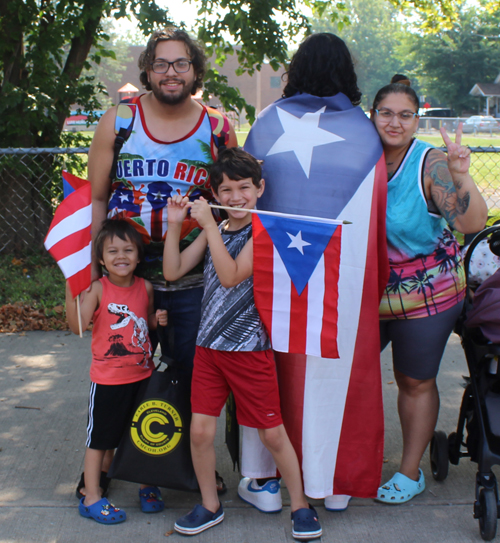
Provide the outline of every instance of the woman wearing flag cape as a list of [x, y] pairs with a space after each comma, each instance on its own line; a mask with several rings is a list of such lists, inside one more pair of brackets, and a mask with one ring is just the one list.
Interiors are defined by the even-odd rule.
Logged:
[[[306, 338], [318, 308], [312, 301], [313, 288], [306, 287], [299, 296], [292, 280], [289, 316], [280, 315], [284, 339], [279, 343], [290, 346], [276, 353], [284, 422], [302, 466], [305, 493], [312, 498], [325, 498], [325, 507], [330, 510], [346, 509], [350, 496], [375, 497], [380, 483], [383, 454], [383, 419], [378, 326], [378, 306], [388, 275], [385, 229], [386, 171], [381, 144], [373, 126], [358, 105], [361, 97], [350, 53], [342, 40], [330, 33], [310, 35], [301, 45], [291, 61], [283, 97], [262, 112], [249, 133], [245, 149], [264, 162], [263, 173], [268, 189], [258, 207], [265, 210], [352, 221], [342, 229], [340, 261], [334, 287], [323, 289], [333, 309], [323, 320], [322, 338], [337, 340], [338, 358], [328, 358], [311, 353], [307, 346], [299, 353], [288, 336], [284, 320], [303, 319]], [[242, 478], [238, 491], [241, 498], [265, 512], [282, 509], [276, 470], [250, 431], [244, 428], [242, 452]], [[331, 285], [330, 271], [326, 265], [324, 284]]]

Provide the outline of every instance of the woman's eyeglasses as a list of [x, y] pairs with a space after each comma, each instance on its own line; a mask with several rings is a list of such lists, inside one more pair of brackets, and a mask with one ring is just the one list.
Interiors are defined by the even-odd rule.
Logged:
[[410, 111], [404, 111], [396, 113], [389, 109], [384, 108], [380, 109], [374, 109], [380, 121], [387, 123], [391, 122], [394, 116], [397, 116], [401, 124], [410, 124], [418, 114]]

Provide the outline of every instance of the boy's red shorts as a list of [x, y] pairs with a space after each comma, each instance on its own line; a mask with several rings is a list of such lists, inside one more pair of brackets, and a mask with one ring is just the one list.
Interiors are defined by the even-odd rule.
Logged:
[[197, 346], [194, 362], [191, 397], [192, 412], [217, 417], [219, 416], [229, 394], [231, 390], [235, 398], [237, 419], [239, 424], [254, 428], [263, 429], [273, 428], [282, 424], [275, 360], [271, 349], [264, 351], [219, 351]]

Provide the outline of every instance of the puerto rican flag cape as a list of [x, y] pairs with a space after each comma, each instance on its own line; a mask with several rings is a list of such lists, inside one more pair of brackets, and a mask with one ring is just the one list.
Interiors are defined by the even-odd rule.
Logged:
[[[354, 107], [344, 94], [319, 98], [304, 93], [279, 100], [261, 112], [247, 139], [245, 149], [257, 158], [264, 160], [263, 171], [266, 187], [257, 208], [273, 211], [345, 220], [353, 222], [342, 227], [337, 309], [338, 315], [338, 358], [328, 359], [310, 355], [276, 352], [283, 418], [303, 471], [305, 493], [312, 498], [322, 498], [334, 494], [345, 494], [358, 497], [374, 497], [380, 484], [383, 459], [384, 434], [378, 315], [379, 303], [389, 275], [385, 227], [387, 177], [382, 147], [374, 126], [359, 107]], [[270, 456], [260, 443], [256, 431], [244, 427], [242, 449], [242, 473], [250, 478], [276, 476], [276, 469]]]

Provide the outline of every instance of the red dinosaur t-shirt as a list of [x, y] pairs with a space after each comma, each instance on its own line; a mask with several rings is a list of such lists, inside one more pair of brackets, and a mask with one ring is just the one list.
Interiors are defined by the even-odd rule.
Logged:
[[98, 384], [111, 385], [125, 384], [140, 381], [150, 376], [154, 368], [151, 345], [149, 337], [147, 320], [149, 302], [144, 280], [135, 276], [133, 284], [129, 287], [120, 287], [111, 283], [107, 277], [103, 277], [100, 281], [103, 289], [100, 305], [94, 314], [92, 337], [92, 362], [90, 372], [91, 381]]

